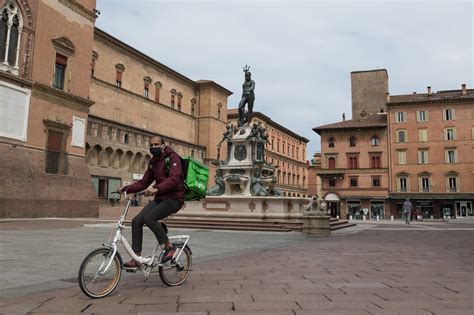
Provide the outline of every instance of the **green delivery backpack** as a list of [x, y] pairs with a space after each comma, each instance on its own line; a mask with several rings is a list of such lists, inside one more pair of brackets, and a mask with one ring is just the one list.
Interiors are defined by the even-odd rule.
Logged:
[[[180, 157], [182, 167], [184, 176], [185, 198], [186, 201], [199, 200], [206, 197], [207, 188], [209, 173], [208, 167], [196, 160], [190, 157]], [[167, 172], [169, 172], [170, 163], [170, 159], [168, 156], [165, 160]]]

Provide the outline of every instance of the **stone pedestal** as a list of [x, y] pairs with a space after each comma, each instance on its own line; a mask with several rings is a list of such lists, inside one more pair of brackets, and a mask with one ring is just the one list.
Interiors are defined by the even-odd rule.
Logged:
[[304, 214], [303, 217], [303, 233], [314, 235], [330, 235], [331, 230], [330, 227], [330, 216], [320, 216], [309, 214]]

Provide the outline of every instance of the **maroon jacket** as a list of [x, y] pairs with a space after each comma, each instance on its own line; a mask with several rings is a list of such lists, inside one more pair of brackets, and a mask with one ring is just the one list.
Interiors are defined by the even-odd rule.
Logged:
[[[180, 157], [174, 150], [166, 146], [163, 153], [158, 157], [153, 157], [150, 161], [148, 168], [142, 179], [130, 185], [126, 186], [126, 191], [129, 193], [139, 192], [148, 188], [151, 183], [155, 181], [153, 187], [158, 189], [158, 193], [155, 195], [155, 199], [163, 200], [168, 199], [174, 199], [179, 200], [183, 205], [184, 201], [184, 195], [185, 191], [183, 178], [183, 174]], [[170, 158], [169, 175], [166, 175], [166, 164], [165, 160], [168, 156]]]

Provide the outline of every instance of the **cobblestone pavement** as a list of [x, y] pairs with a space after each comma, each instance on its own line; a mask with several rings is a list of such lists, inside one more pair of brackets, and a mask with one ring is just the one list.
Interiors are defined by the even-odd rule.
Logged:
[[[383, 223], [361, 223], [357, 227], [338, 231], [329, 237], [307, 237], [298, 233], [271, 233], [225, 232], [188, 230], [190, 234], [209, 233], [209, 237], [200, 240], [213, 240], [214, 247], [220, 240], [230, 243], [235, 252], [221, 251], [221, 255], [202, 256], [197, 259], [190, 276], [184, 284], [178, 287], [165, 287], [157, 275], [151, 275], [146, 283], [142, 275], [125, 273], [117, 289], [108, 297], [96, 300], [90, 299], [83, 295], [76, 283], [64, 281], [65, 285], [60, 289], [42, 290], [26, 295], [12, 293], [15, 288], [0, 290], [0, 312], [5, 314], [42, 313], [71, 313], [200, 314], [459, 314], [474, 314], [474, 228], [473, 224], [425, 223], [404, 225], [399, 222]], [[10, 230], [6, 227], [11, 223], [1, 222], [0, 227], [1, 244], [0, 265], [2, 272], [6, 269], [15, 270], [15, 261], [5, 261], [4, 249], [13, 250], [8, 245], [12, 240], [12, 236], [18, 237], [20, 246], [27, 239], [46, 232], [45, 230]], [[41, 265], [43, 248], [38, 246], [27, 253], [30, 257], [30, 273], [35, 274], [37, 267]], [[77, 231], [94, 230], [90, 227], [72, 225], [56, 230], [60, 236], [76, 235]], [[244, 243], [239, 247], [233, 247], [231, 239]], [[192, 250], [198, 256], [198, 243]], [[16, 225], [31, 225], [26, 221]], [[205, 253], [210, 248], [202, 247]], [[78, 270], [70, 270], [74, 275]], [[52, 227], [47, 232], [52, 233]]]

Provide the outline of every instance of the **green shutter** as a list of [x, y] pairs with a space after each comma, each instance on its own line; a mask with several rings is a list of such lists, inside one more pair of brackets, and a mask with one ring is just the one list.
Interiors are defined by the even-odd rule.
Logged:
[[94, 187], [96, 194], [97, 195], [98, 195], [99, 187], [99, 179], [96, 177], [92, 177], [92, 183]]
[[114, 199], [119, 199], [121, 195], [117, 194], [112, 194], [113, 191], [114, 193], [121, 184], [121, 180], [119, 179], [112, 179], [112, 178], [108, 180], [108, 198], [109, 200]]

